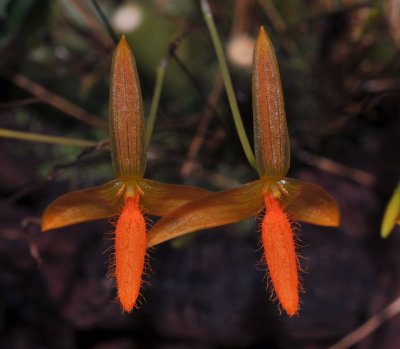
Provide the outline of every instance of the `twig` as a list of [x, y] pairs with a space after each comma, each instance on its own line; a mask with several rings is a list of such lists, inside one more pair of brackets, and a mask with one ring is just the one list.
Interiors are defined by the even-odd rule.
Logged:
[[146, 126], [146, 148], [148, 148], [154, 127], [155, 122], [158, 108], [159, 104], [164, 77], [168, 61], [166, 57], [161, 60], [161, 61], [157, 69], [156, 85], [154, 91], [150, 109], [149, 115]]
[[312, 154], [306, 151], [297, 149], [295, 153], [299, 160], [323, 170], [334, 174], [343, 177], [348, 178], [363, 185], [370, 187], [375, 183], [375, 177], [369, 173], [361, 170], [352, 168], [342, 164], [336, 162], [327, 158]]
[[[104, 154], [98, 153], [97, 153], [93, 156], [89, 158], [83, 158], [90, 153], [85, 153], [84, 155], [80, 154], [75, 157], [75, 160], [71, 161], [67, 163], [61, 163], [54, 165], [52, 169], [47, 173], [46, 180], [49, 181], [53, 180], [55, 178], [59, 171], [76, 166], [80, 166], [83, 165], [85, 166], [94, 163], [94, 164], [98, 164], [101, 159], [104, 158]], [[103, 143], [103, 144], [107, 142], [104, 141], [100, 141], [99, 145]], [[96, 148], [89, 148], [92, 150], [96, 150]]]
[[[204, 104], [207, 104], [207, 97], [202, 91], [201, 85], [191, 73], [187, 67], [177, 55], [175, 51], [177, 47], [176, 47], [172, 50], [170, 49], [170, 57], [172, 57], [178, 65], [179, 67], [185, 74], [194, 87], [199, 96]], [[173, 45], [171, 43], [170, 47]]]
[[185, 32], [171, 42], [169, 46], [169, 51], [166, 57], [168, 63], [172, 57], [178, 66], [184, 73], [192, 84], [201, 99], [203, 103], [207, 105], [207, 97], [202, 91], [201, 85], [191, 73], [187, 67], [181, 59], [177, 56], [176, 51], [180, 44], [190, 31], [192, 29], [187, 29]]
[[[146, 126], [146, 147], [148, 147], [150, 142], [155, 122], [159, 104], [160, 97], [166, 69], [170, 60], [172, 56], [184, 72], [188, 75], [189, 79], [193, 82], [193, 79], [185, 66], [178, 58], [175, 53], [175, 52], [189, 31], [185, 31], [185, 32], [173, 40], [168, 47], [168, 51], [164, 58], [161, 61], [157, 69], [156, 85], [154, 91], [150, 110], [149, 115]], [[196, 81], [194, 81], [195, 86], [197, 87]], [[201, 90], [199, 92], [201, 95]]]
[[171, 56], [175, 61], [177, 63], [179, 67], [185, 74], [194, 87], [197, 92], [203, 103], [207, 103], [207, 98], [203, 92], [201, 87], [197, 80], [195, 79], [189, 70], [186, 66], [177, 55], [174, 51], [170, 52]]
[[85, 156], [86, 155], [94, 151], [103, 149], [104, 148], [110, 144], [110, 139], [106, 139], [98, 142], [95, 146], [89, 147], [85, 149], [79, 154], [78, 153], [77, 159], [79, 160]]
[[286, 36], [287, 29], [288, 29], [286, 24], [282, 17], [271, 0], [257, 0], [262, 8], [276, 31], [282, 39], [281, 41], [283, 46], [287, 52], [298, 54], [298, 49], [296, 45], [293, 40], [284, 39]]
[[230, 106], [237, 132], [246, 156], [251, 166], [257, 169], [256, 160], [245, 131], [233, 88], [223, 49], [215, 25], [209, 4], [207, 0], [200, 0], [201, 8], [214, 45], [224, 82]]
[[40, 227], [41, 223], [41, 222], [40, 218], [34, 217], [27, 217], [22, 220], [21, 225], [22, 229], [28, 240], [30, 253], [32, 257], [36, 262], [38, 268], [40, 268], [42, 264], [42, 261], [37, 243], [34, 239], [32, 232], [30, 228], [32, 225]]
[[38, 98], [34, 97], [30, 98], [28, 98], [20, 100], [7, 102], [0, 103], [0, 108], [13, 108], [20, 107], [32, 104], [42, 103], [42, 100]]
[[260, 5], [263, 9], [268, 18], [275, 29], [279, 34], [282, 34], [286, 32], [287, 28], [286, 24], [282, 17], [274, 5], [271, 0], [258, 0], [258, 1]]
[[7, 138], [16, 139], [25, 141], [29, 141], [47, 143], [65, 145], [70, 145], [80, 147], [88, 147], [97, 145], [97, 142], [85, 140], [69, 138], [53, 136], [46, 135], [33, 133], [29, 132], [24, 132], [5, 129], [0, 129], [0, 137]]
[[22, 75], [18, 73], [14, 73], [5, 69], [1, 69], [0, 73], [20, 88], [24, 89], [55, 108], [83, 122], [101, 129], [108, 129], [108, 125], [104, 122], [88, 112], [63, 98], [53, 93]]
[[[59, 171], [70, 167], [80, 165], [84, 163], [88, 164], [89, 163], [94, 162], [98, 163], [98, 158], [90, 159], [81, 159], [91, 151], [100, 149], [109, 143], [109, 139], [98, 142], [96, 146], [85, 149], [81, 154], [77, 155], [75, 160], [71, 162], [62, 164], [55, 164], [52, 168], [48, 173], [45, 178], [41, 178], [37, 180], [33, 180], [28, 183], [22, 188], [8, 197], [0, 201], [0, 208], [4, 207], [11, 204], [16, 201], [28, 195], [34, 191], [38, 191], [43, 185], [47, 181], [53, 180]], [[32, 223], [32, 220], [28, 221]], [[40, 225], [40, 221], [38, 224]]]
[[103, 44], [106, 48], [110, 47], [110, 42], [108, 38], [107, 36], [106, 38], [107, 33], [98, 23], [98, 22], [82, 3], [82, 1], [80, 0], [70, 0], [73, 4], [85, 19], [88, 25], [96, 35], [98, 37], [99, 37]]
[[112, 27], [107, 18], [96, 1], [97, 0], [91, 0], [92, 3], [96, 9], [96, 10], [99, 14], [107, 30], [115, 45], [119, 44], [118, 43], [118, 39]]
[[198, 153], [200, 149], [202, 144], [210, 121], [215, 111], [216, 106], [219, 99], [221, 95], [223, 87], [223, 81], [220, 73], [218, 73], [215, 80], [213, 89], [210, 94], [206, 109], [203, 114], [200, 122], [197, 129], [196, 134], [192, 141], [188, 151], [187, 158], [182, 166], [181, 173], [182, 176], [185, 177], [189, 176], [193, 168], [194, 164], [194, 160]]
[[6, 207], [26, 196], [30, 194], [31, 192], [36, 191], [43, 185], [42, 181], [32, 180], [27, 183], [20, 189], [15, 192], [9, 196], [5, 198], [0, 201], [0, 208]]
[[400, 296], [388, 306], [379, 313], [372, 317], [366, 322], [361, 326], [343, 338], [338, 342], [330, 347], [328, 349], [345, 349], [350, 347], [357, 343], [370, 334], [374, 331], [386, 321], [392, 317], [400, 313]]
[[378, 6], [371, 1], [362, 1], [364, 2], [359, 2], [355, 4], [334, 10], [332, 11], [326, 12], [301, 20], [288, 28], [288, 32], [290, 32], [297, 31], [300, 26], [305, 23], [307, 24], [311, 24], [327, 17], [338, 15], [343, 13], [360, 9], [367, 7], [375, 8]]

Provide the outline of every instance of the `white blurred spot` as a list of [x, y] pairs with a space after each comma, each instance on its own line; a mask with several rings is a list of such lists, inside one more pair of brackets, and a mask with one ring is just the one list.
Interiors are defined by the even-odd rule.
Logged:
[[133, 4], [127, 3], [118, 7], [111, 19], [112, 24], [114, 29], [120, 32], [127, 33], [133, 31], [140, 26], [143, 18], [143, 12], [140, 6]]
[[235, 64], [242, 67], [250, 67], [252, 63], [253, 52], [255, 44], [255, 40], [247, 34], [240, 34], [231, 39], [227, 47], [227, 55], [230, 61]]
[[71, 56], [69, 51], [66, 47], [62, 46], [57, 46], [54, 50], [55, 56], [59, 59], [63, 61], [67, 61], [69, 60]]

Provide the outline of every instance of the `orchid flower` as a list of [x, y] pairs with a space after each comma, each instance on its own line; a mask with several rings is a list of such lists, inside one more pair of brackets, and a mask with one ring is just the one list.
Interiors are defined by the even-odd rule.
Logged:
[[330, 194], [317, 185], [285, 177], [290, 166], [290, 150], [282, 90], [277, 62], [272, 44], [265, 31], [261, 28], [255, 47], [253, 56], [252, 89], [254, 125], [254, 142], [256, 162], [260, 179], [238, 188], [219, 192], [186, 204], [162, 218], [153, 226], [148, 235], [148, 246], [153, 246], [169, 239], [199, 230], [236, 222], [258, 214], [265, 209], [265, 214], [261, 222], [262, 242], [270, 278], [281, 305], [290, 316], [298, 313], [300, 284], [298, 274], [299, 264], [295, 249], [293, 221], [301, 221], [318, 225], [335, 227], [339, 225], [339, 210], [335, 200]]
[[140, 290], [145, 262], [147, 244], [146, 225], [143, 213], [158, 216], [163, 216], [175, 210], [186, 203], [209, 194], [208, 190], [181, 185], [167, 184], [143, 178], [146, 165], [147, 152], [145, 138], [145, 129], [141, 91], [135, 60], [130, 48], [123, 36], [116, 48], [113, 56], [110, 86], [110, 145], [113, 166], [117, 179], [93, 188], [75, 191], [62, 196], [49, 205], [42, 217], [42, 231], [58, 228], [77, 223], [119, 215], [115, 231], [115, 252], [110, 274], [115, 275], [118, 291], [118, 298], [124, 310], [129, 312], [135, 306]]

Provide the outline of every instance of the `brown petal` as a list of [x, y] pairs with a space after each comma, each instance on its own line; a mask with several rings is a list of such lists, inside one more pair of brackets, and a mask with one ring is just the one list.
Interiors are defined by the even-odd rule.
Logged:
[[110, 121], [110, 140], [113, 165], [117, 177], [121, 178], [134, 177], [139, 178], [143, 176], [146, 165], [145, 136], [145, 129], [141, 90], [135, 60], [130, 48], [123, 35], [114, 52], [111, 71], [110, 90], [110, 103], [109, 107]]
[[262, 26], [254, 49], [253, 60], [252, 86], [253, 106], [253, 116], [254, 140], [255, 154], [260, 178], [277, 179], [284, 178], [290, 166], [290, 147], [284, 107], [284, 102], [279, 72], [278, 66], [273, 46]]
[[98, 219], [107, 218], [119, 213], [119, 209], [123, 203], [123, 195], [118, 195], [124, 184], [122, 181], [115, 180], [93, 188], [75, 191], [62, 196], [48, 206], [42, 218], [42, 231], [44, 231], [78, 223]]
[[219, 192], [191, 202], [165, 216], [152, 227], [148, 234], [148, 246], [150, 247], [170, 239], [195, 231], [227, 224], [236, 222], [255, 215], [264, 208], [264, 202], [262, 192], [264, 182], [257, 180], [240, 188]]
[[281, 204], [292, 218], [296, 220], [323, 226], [328, 226], [337, 227], [340, 223], [340, 213], [336, 201], [329, 193], [319, 186], [315, 184], [304, 182], [289, 178], [286, 179], [279, 182], [288, 193], [288, 195], [281, 195]]
[[139, 186], [143, 192], [143, 196], [141, 199], [141, 204], [144, 211], [152, 215], [159, 216], [163, 216], [172, 212], [187, 203], [194, 200], [210, 195], [210, 191], [201, 188], [189, 186], [169, 184], [151, 180], [145, 179], [139, 182]]

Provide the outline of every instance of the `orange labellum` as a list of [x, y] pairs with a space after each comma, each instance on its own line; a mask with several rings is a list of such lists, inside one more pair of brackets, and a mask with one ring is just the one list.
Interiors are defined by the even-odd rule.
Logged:
[[295, 251], [294, 236], [290, 221], [280, 205], [278, 198], [273, 198], [269, 193], [264, 197], [266, 206], [266, 213], [262, 223], [262, 238], [265, 255], [270, 277], [277, 296], [283, 308], [291, 316], [297, 313], [299, 306], [299, 283], [297, 269], [297, 257]]
[[146, 228], [146, 223], [139, 207], [139, 198], [137, 194], [135, 197], [127, 197], [125, 201], [125, 205], [117, 223], [115, 234], [115, 273], [117, 284], [119, 300], [124, 310], [130, 312], [135, 305], [139, 294], [144, 267], [147, 243]]

